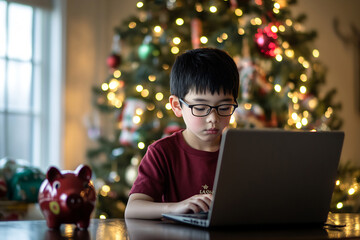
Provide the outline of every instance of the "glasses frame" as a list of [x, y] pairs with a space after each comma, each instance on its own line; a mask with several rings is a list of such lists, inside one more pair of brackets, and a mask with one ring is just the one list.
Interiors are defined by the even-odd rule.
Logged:
[[[206, 104], [193, 104], [191, 105], [187, 103], [181, 98], [179, 98], [180, 103], [182, 103], [184, 104], [191, 109], [191, 112], [193, 116], [198, 117], [203, 117], [207, 116], [211, 113], [212, 109], [215, 109], [218, 115], [221, 116], [225, 117], [230, 116], [234, 113], [235, 110], [238, 106], [238, 104], [221, 104], [217, 106], [213, 106]], [[193, 111], [193, 107], [197, 107], [195, 106], [205, 106], [209, 107], [209, 108], [208, 112], [204, 115], [195, 115]], [[232, 106], [234, 107], [233, 111], [229, 114], [226, 115], [222, 114], [219, 113], [218, 108], [224, 106]]]

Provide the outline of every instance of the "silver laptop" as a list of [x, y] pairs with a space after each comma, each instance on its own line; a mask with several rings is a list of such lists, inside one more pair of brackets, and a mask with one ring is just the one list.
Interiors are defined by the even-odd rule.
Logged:
[[208, 213], [192, 214], [163, 214], [164, 218], [205, 227], [216, 226], [268, 224], [317, 224], [321, 225], [326, 222], [336, 178], [344, 137], [344, 133], [340, 131], [317, 132], [303, 131], [290, 131], [273, 129], [251, 130], [229, 129], [224, 132], [221, 142], [217, 168], [214, 183], [213, 200]]

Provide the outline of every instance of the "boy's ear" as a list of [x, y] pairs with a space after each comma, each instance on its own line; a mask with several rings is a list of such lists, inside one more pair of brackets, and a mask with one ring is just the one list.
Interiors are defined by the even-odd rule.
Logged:
[[182, 117], [182, 111], [181, 106], [179, 100], [179, 98], [173, 95], [172, 94], [169, 98], [169, 102], [175, 115], [178, 117]]

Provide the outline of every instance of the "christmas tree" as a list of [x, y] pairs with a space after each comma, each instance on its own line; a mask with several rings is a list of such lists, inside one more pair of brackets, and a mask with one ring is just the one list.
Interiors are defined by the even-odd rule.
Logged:
[[306, 31], [304, 24], [306, 15], [292, 17], [290, 7], [297, 1], [291, 0], [144, 0], [136, 3], [138, 14], [130, 17], [115, 29], [112, 52], [107, 61], [109, 68], [109, 76], [102, 85], [94, 87], [94, 114], [88, 124], [90, 138], [97, 144], [87, 153], [96, 178], [95, 183], [100, 191], [96, 215], [106, 217], [121, 217], [127, 201], [127, 194], [136, 176], [137, 168], [150, 143], [183, 127], [182, 123], [174, 116], [168, 103], [169, 91], [169, 75], [176, 56], [189, 49], [204, 47], [212, 47], [225, 50], [233, 57], [238, 66], [241, 85], [238, 101], [239, 105], [231, 120], [231, 127], [250, 128], [272, 127], [290, 129], [315, 130], [319, 131], [339, 129], [342, 121], [337, 114], [341, 106], [333, 101], [335, 90], [328, 91], [323, 97], [318, 96], [321, 86], [325, 83], [326, 69], [318, 59], [320, 53], [315, 47], [316, 31]]

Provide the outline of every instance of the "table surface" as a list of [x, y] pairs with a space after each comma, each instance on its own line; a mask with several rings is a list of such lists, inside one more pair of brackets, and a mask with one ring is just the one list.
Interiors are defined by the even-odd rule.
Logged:
[[104, 220], [98, 219], [91, 219], [90, 227], [86, 230], [80, 230], [76, 228], [74, 224], [62, 224], [59, 230], [52, 230], [47, 228], [45, 220], [21, 221], [14, 221], [0, 222], [0, 239], [5, 240], [13, 239], [24, 240], [55, 239], [114, 239], [118, 240], [125, 239], [329, 239], [360, 238], [360, 214], [339, 214], [329, 213], [328, 221], [338, 225], [345, 224], [347, 226], [340, 228], [285, 228], [279, 226], [275, 228], [256, 226], [249, 228], [241, 227], [223, 228], [207, 229], [175, 223], [167, 220], [162, 220], [108, 219]]

